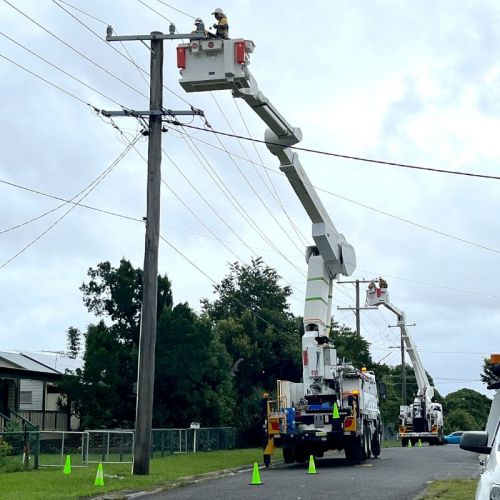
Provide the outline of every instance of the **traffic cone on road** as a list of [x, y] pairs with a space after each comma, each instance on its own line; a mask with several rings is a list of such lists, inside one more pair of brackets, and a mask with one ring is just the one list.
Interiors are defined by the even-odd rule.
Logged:
[[408, 441], [408, 448], [412, 448], [412, 443], [410, 439]]
[[317, 474], [315, 466], [314, 459], [313, 455], [310, 455], [309, 464], [309, 466], [307, 474]]
[[258, 464], [259, 463], [255, 462], [253, 468], [252, 481], [248, 484], [253, 485], [261, 485], [263, 484], [260, 479], [260, 475], [259, 471]]
[[418, 443], [418, 447], [422, 447], [422, 443], [420, 438], [419, 437]]
[[63, 471], [64, 474], [71, 474], [71, 462], [70, 455], [67, 455]]
[[103, 470], [102, 463], [99, 463], [97, 470], [96, 478], [94, 484], [94, 486], [104, 486]]

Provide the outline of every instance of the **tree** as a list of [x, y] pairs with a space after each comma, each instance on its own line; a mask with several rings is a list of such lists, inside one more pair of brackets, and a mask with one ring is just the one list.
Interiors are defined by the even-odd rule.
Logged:
[[232, 362], [224, 346], [217, 337], [208, 318], [200, 318], [185, 304], [179, 304], [172, 309], [165, 310], [159, 322], [156, 352], [155, 407], [153, 422], [156, 427], [187, 427], [193, 421], [201, 422], [203, 426], [232, 425], [235, 402], [231, 371]]
[[231, 358], [233, 365], [234, 382], [237, 394], [238, 416], [237, 426], [244, 430], [249, 442], [257, 442], [262, 435], [262, 411], [261, 400], [263, 392], [274, 392], [277, 379], [299, 381], [302, 375], [301, 356], [301, 339], [303, 329], [295, 317], [289, 311], [287, 300], [291, 293], [290, 287], [279, 285], [280, 277], [276, 271], [265, 264], [261, 258], [253, 259], [249, 265], [237, 263], [230, 264], [229, 274], [218, 284], [214, 286], [215, 300], [211, 302], [206, 298], [201, 301], [205, 313], [215, 326], [216, 335], [225, 346]]
[[[450, 427], [449, 420], [449, 415], [456, 415], [456, 410], [460, 410], [470, 415], [474, 423], [473, 430], [481, 430], [485, 428], [488, 417], [491, 404], [491, 400], [486, 396], [478, 392], [471, 389], [464, 388], [457, 391], [450, 393], [444, 398], [443, 407], [445, 414], [445, 425], [448, 432]], [[471, 430], [471, 428], [464, 428], [472, 422], [466, 419], [463, 423], [463, 427], [454, 430]], [[463, 416], [463, 413], [458, 413], [458, 416], [454, 417], [457, 422], [460, 416]]]
[[445, 425], [446, 433], [448, 434], [459, 430], [463, 431], [474, 430], [478, 430], [479, 428], [478, 424], [472, 415], [466, 411], [462, 409], [455, 409], [446, 414]]
[[[137, 359], [142, 299], [142, 269], [133, 267], [129, 261], [122, 259], [118, 267], [114, 267], [108, 262], [103, 262], [88, 270], [89, 281], [82, 284], [83, 301], [89, 312], [102, 319], [95, 325], [89, 325], [83, 336], [85, 340], [84, 366], [83, 370], [68, 374], [64, 378], [62, 385], [63, 390], [73, 402], [73, 411], [81, 415], [81, 424], [86, 427], [107, 426], [132, 427], [135, 419], [135, 397], [133, 389], [137, 376]], [[171, 284], [166, 276], [158, 276], [158, 317], [166, 309], [172, 306]], [[67, 332], [68, 342], [68, 350], [72, 356], [78, 351], [80, 340], [80, 332], [71, 326]]]
[[67, 331], [67, 353], [69, 358], [76, 359], [80, 351], [81, 345], [81, 333], [78, 329], [73, 327], [69, 327]]
[[337, 351], [337, 356], [344, 359], [348, 362], [351, 362], [356, 368], [360, 369], [364, 367], [372, 369], [374, 364], [369, 351], [369, 342], [359, 334], [345, 325], [341, 325], [332, 319], [331, 325], [330, 336]]
[[480, 376], [482, 381], [486, 384], [488, 389], [500, 389], [500, 365], [492, 363], [489, 359], [485, 358], [483, 365], [483, 372]]

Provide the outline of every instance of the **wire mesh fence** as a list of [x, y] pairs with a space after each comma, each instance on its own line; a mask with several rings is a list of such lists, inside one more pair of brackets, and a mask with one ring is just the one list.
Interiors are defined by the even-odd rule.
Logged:
[[39, 454], [38, 462], [40, 467], [61, 467], [65, 465], [66, 456], [71, 455], [71, 467], [82, 467], [87, 465], [87, 445], [88, 437], [87, 433], [83, 432], [55, 431], [39, 431], [39, 446], [38, 450]]
[[[89, 430], [84, 432], [51, 431], [0, 432], [0, 464], [12, 465], [13, 469], [48, 467], [64, 467], [67, 455], [71, 457], [71, 467], [84, 467], [94, 463], [133, 463], [134, 430]], [[223, 428], [153, 429], [151, 437], [151, 458], [157, 458], [180, 453], [191, 453], [231, 449], [235, 448], [235, 429], [230, 427]]]
[[39, 436], [38, 432], [19, 431], [17, 432], [4, 432], [0, 433], [0, 471], [6, 472], [38, 467], [38, 456]]
[[178, 453], [191, 453], [229, 449], [233, 449], [235, 445], [235, 429], [230, 427], [222, 428], [176, 429], [152, 429], [151, 458]]
[[133, 457], [134, 435], [134, 431], [112, 430], [114, 431], [101, 430], [89, 431], [86, 432], [87, 436], [87, 463], [132, 463]]

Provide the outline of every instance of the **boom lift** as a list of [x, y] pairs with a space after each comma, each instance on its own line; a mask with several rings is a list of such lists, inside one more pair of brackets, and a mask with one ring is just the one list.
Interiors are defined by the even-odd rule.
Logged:
[[339, 275], [350, 276], [355, 269], [356, 261], [354, 249], [337, 230], [300, 163], [297, 155], [289, 148], [301, 140], [302, 136], [300, 129], [291, 126], [259, 89], [248, 68], [255, 43], [242, 39], [203, 39], [181, 44], [177, 47], [177, 62], [181, 75], [180, 84], [188, 92], [210, 91], [230, 89], [234, 97], [243, 99], [269, 127], [265, 133], [266, 146], [279, 159], [280, 169], [287, 177], [312, 222], [312, 235], [315, 245], [307, 247], [305, 256], [308, 267], [304, 321], [304, 334], [302, 338], [303, 382], [278, 381], [276, 401], [268, 403], [267, 433], [269, 442], [263, 455], [267, 466], [276, 446], [282, 446], [286, 462], [303, 461], [311, 454], [322, 456], [327, 449], [345, 449], [346, 457], [358, 461], [369, 457], [372, 452], [377, 457], [380, 453], [380, 416], [376, 383], [374, 373], [356, 369], [350, 364], [340, 363], [329, 338], [333, 282]]
[[383, 305], [396, 315], [402, 338], [414, 369], [418, 390], [411, 405], [400, 405], [399, 426], [398, 433], [402, 446], [407, 446], [410, 440], [414, 445], [417, 441], [427, 442], [431, 445], [440, 445], [444, 444], [443, 426], [444, 428], [442, 405], [434, 401], [434, 387], [430, 384], [416, 347], [406, 325], [406, 317], [404, 312], [399, 309], [390, 302], [386, 281], [381, 278], [379, 280], [373, 279], [367, 289], [366, 302], [367, 307]]

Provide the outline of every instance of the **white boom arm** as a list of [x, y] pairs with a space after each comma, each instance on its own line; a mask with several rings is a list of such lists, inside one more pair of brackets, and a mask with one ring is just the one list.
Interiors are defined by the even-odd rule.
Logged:
[[434, 387], [429, 382], [427, 375], [420, 358], [419, 354], [406, 326], [406, 318], [405, 313], [392, 304], [389, 299], [387, 288], [378, 288], [373, 280], [367, 290], [366, 305], [367, 307], [383, 305], [397, 316], [397, 324], [400, 328], [402, 338], [414, 369], [418, 387], [418, 391], [417, 396], [426, 397], [430, 402], [434, 395]]
[[284, 172], [312, 222], [312, 235], [316, 246], [307, 247], [308, 277], [304, 315], [305, 333], [302, 340], [303, 348], [304, 384], [307, 394], [334, 392], [329, 386], [325, 385], [325, 379], [333, 379], [336, 362], [336, 355], [327, 340], [317, 341], [329, 336], [333, 279], [340, 275], [351, 275], [356, 265], [355, 250], [336, 229], [324, 206], [299, 161], [298, 155], [289, 148], [303, 139], [301, 130], [291, 125], [259, 90], [256, 82], [249, 70], [249, 54], [253, 52], [254, 46], [253, 42], [241, 39], [227, 40], [191, 40], [189, 44], [182, 44], [177, 47], [177, 64], [181, 71], [180, 85], [188, 92], [207, 91], [226, 89], [232, 90], [233, 96], [243, 99], [269, 127], [265, 133], [266, 144], [271, 153], [277, 156], [280, 162], [280, 170]]

